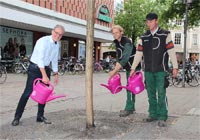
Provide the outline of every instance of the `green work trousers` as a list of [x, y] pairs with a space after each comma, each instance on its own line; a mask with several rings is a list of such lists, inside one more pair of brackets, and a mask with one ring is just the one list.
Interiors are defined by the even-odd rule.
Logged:
[[145, 75], [145, 84], [147, 91], [148, 95], [149, 107], [149, 115], [151, 118], [155, 118], [159, 120], [167, 120], [168, 116], [167, 101], [166, 93], [165, 80], [166, 72], [145, 72], [144, 77]]

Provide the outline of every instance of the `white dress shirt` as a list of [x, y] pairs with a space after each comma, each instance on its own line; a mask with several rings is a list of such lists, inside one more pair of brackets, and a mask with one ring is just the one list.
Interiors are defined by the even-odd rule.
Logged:
[[44, 68], [45, 66], [49, 66], [51, 62], [53, 72], [57, 72], [58, 70], [58, 60], [59, 48], [59, 44], [58, 42], [54, 42], [51, 35], [49, 36], [45, 36], [41, 38], [38, 40], [37, 41], [32, 54], [30, 61], [38, 65], [39, 68]]

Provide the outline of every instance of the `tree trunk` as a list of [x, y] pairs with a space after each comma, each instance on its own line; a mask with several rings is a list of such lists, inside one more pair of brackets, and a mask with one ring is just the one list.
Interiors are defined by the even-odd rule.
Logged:
[[87, 0], [87, 30], [86, 47], [86, 72], [85, 85], [86, 103], [86, 128], [89, 128], [94, 127], [94, 120], [93, 103], [93, 55], [94, 37], [94, 0]]

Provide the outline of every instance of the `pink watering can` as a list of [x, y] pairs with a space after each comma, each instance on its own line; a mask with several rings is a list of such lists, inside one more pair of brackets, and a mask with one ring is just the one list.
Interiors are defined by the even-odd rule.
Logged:
[[51, 83], [50, 81], [48, 85], [47, 85], [41, 82], [42, 79], [40, 78], [38, 78], [34, 80], [33, 86], [33, 90], [30, 96], [33, 100], [41, 104], [45, 104], [45, 103], [55, 99], [58, 98], [64, 97], [67, 95], [63, 95], [55, 96], [55, 92], [53, 92], [54, 88], [54, 87]]
[[144, 87], [142, 72], [137, 72], [128, 78], [128, 82], [127, 86], [121, 86], [124, 88], [130, 91], [134, 94], [138, 94], [142, 92], [143, 91], [145, 86]]
[[106, 87], [107, 89], [111, 91], [112, 94], [115, 94], [121, 91], [122, 89], [121, 84], [121, 80], [120, 82], [121, 77], [119, 73], [113, 76], [113, 77], [108, 80], [108, 85], [102, 84], [100, 85]]

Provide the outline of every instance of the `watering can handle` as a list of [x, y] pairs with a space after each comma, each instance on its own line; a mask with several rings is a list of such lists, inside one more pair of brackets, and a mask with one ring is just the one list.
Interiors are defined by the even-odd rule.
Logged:
[[142, 73], [139, 71], [137, 71], [132, 75], [129, 77], [134, 77], [136, 75]]
[[[33, 83], [33, 88], [35, 88], [36, 82], [42, 80], [42, 78], [36, 78]], [[52, 82], [47, 83], [52, 87], [54, 86], [50, 83]]]

